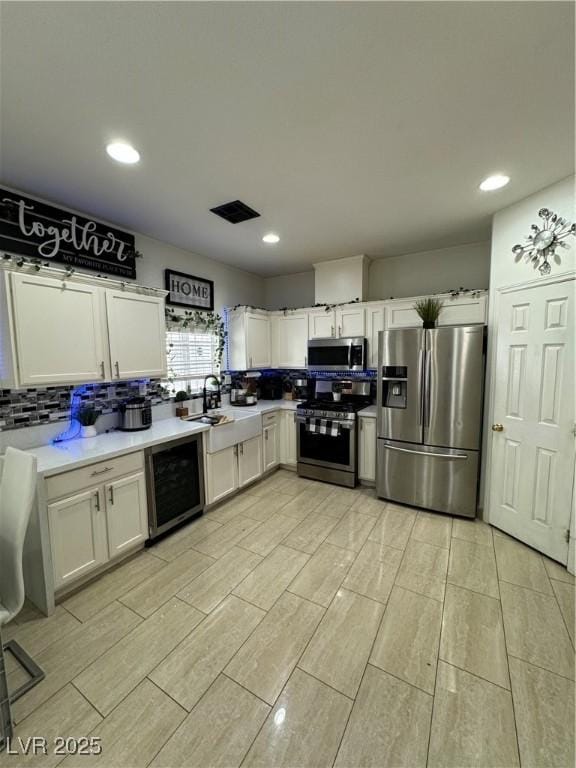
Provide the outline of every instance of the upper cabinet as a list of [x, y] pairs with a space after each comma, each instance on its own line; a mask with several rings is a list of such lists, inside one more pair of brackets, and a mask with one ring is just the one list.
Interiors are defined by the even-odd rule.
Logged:
[[273, 315], [271, 319], [272, 367], [297, 369], [307, 367], [308, 317], [307, 312], [287, 312], [286, 314]]
[[94, 286], [68, 282], [38, 275], [15, 273], [4, 277], [11, 278], [13, 346], [17, 356], [18, 377], [20, 385], [33, 387], [60, 384], [66, 385], [91, 381], [106, 380], [109, 369], [103, 322], [100, 289]]
[[308, 339], [336, 337], [336, 312], [332, 309], [317, 308], [308, 310]]
[[375, 302], [367, 305], [365, 312], [366, 327], [367, 349], [367, 367], [375, 369], [378, 365], [378, 334], [386, 328], [386, 304], [383, 302]]
[[364, 306], [357, 304], [352, 304], [345, 306], [341, 306], [336, 309], [336, 322], [337, 336], [341, 338], [344, 337], [364, 337], [366, 333], [365, 322], [365, 310]]
[[270, 318], [267, 312], [260, 310], [248, 310], [242, 308], [227, 311], [228, 329], [227, 349], [229, 370], [246, 370], [256, 368], [266, 368], [271, 366], [271, 337]]
[[[487, 322], [487, 298], [486, 294], [472, 295], [465, 294], [460, 296], [441, 295], [437, 297], [444, 303], [438, 319], [438, 325], [454, 325], [483, 324]], [[387, 327], [391, 329], [410, 327], [419, 327], [422, 323], [414, 308], [415, 298], [409, 299], [398, 299], [387, 302], [388, 310]]]
[[91, 281], [89, 276], [59, 277], [42, 274], [5, 271], [0, 277], [0, 383], [7, 388], [55, 386], [146, 377], [160, 377], [166, 374], [166, 346], [163, 296], [142, 294], [128, 288], [122, 291], [100, 286], [97, 280]]
[[167, 363], [164, 306], [164, 298], [122, 291], [106, 290], [106, 312], [108, 324], [112, 379], [132, 379], [146, 376], [160, 378], [165, 376]]

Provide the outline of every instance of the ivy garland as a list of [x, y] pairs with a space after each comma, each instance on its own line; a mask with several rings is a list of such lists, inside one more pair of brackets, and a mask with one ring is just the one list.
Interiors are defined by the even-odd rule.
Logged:
[[191, 327], [201, 331], [214, 334], [218, 340], [215, 352], [215, 363], [219, 368], [221, 364], [227, 335], [223, 319], [217, 312], [196, 310], [195, 311], [187, 310], [178, 313], [174, 310], [166, 307], [165, 312], [166, 319], [175, 325], [180, 329], [185, 330]]

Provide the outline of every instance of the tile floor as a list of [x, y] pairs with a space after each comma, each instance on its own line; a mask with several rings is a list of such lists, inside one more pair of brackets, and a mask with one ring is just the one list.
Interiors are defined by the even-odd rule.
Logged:
[[[378, 501], [372, 491], [342, 489], [295, 477], [281, 470], [64, 600], [49, 619], [26, 608], [5, 634], [17, 638], [45, 670], [47, 678], [14, 706], [17, 736], [100, 736], [103, 750], [100, 756], [0, 756], [0, 765], [41, 764], [174, 767], [255, 766], [300, 768], [326, 766], [438, 766], [504, 768], [518, 765], [561, 768], [574, 766], [574, 580], [565, 569], [485, 524], [417, 511]], [[21, 673], [11, 664], [10, 682], [17, 686]]]

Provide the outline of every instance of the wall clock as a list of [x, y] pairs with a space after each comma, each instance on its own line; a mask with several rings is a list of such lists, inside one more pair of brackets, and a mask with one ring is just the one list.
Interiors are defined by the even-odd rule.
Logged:
[[551, 271], [550, 258], [555, 257], [558, 264], [561, 260], [556, 254], [556, 247], [569, 248], [568, 244], [563, 240], [571, 235], [576, 235], [576, 224], [570, 224], [566, 220], [546, 208], [541, 208], [538, 214], [543, 221], [542, 225], [533, 224], [525, 245], [516, 244], [512, 249], [516, 263], [524, 257], [525, 261], [533, 264], [534, 268], [539, 270], [542, 275], [548, 275]]

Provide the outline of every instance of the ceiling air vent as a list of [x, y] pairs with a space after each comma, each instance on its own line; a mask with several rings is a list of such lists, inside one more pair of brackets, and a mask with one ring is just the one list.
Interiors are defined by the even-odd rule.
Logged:
[[260, 214], [239, 200], [237, 200], [209, 209], [214, 213], [229, 222], [235, 224], [243, 222], [260, 216]]

